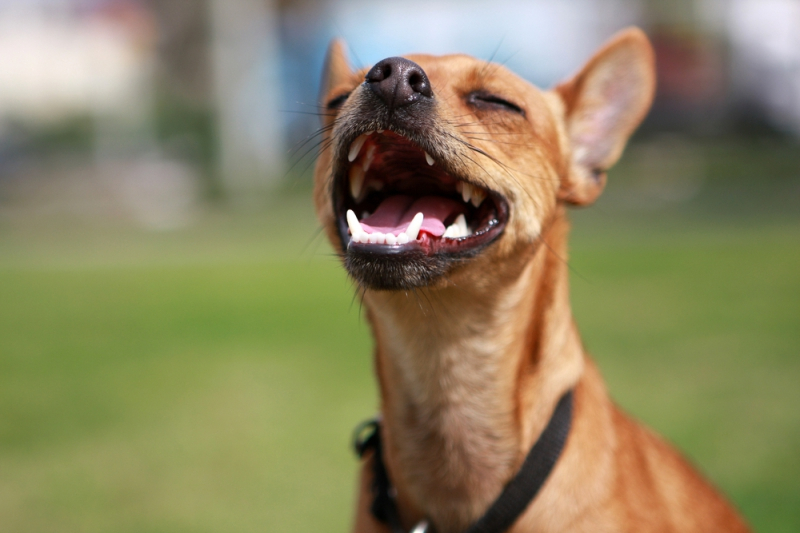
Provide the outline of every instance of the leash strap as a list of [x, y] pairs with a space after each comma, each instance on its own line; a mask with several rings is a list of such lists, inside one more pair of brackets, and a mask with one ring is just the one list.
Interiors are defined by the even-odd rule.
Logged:
[[[559, 401], [548, 424], [526, 457], [520, 469], [481, 518], [468, 528], [465, 533], [503, 533], [508, 530], [536, 496], [548, 477], [563, 450], [571, 426], [573, 402], [573, 393], [569, 390]], [[355, 432], [354, 447], [360, 458], [369, 450], [374, 450], [372, 491], [373, 499], [371, 510], [376, 519], [389, 526], [392, 533], [406, 533], [400, 524], [399, 515], [394, 496], [395, 492], [391, 484], [383, 461], [380, 431], [380, 421], [376, 419], [360, 425]], [[364, 433], [370, 429], [369, 435]]]

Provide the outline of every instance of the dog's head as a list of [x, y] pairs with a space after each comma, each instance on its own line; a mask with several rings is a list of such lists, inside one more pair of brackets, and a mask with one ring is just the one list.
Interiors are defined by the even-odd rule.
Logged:
[[534, 251], [543, 231], [565, 204], [588, 205], [596, 199], [605, 185], [606, 171], [618, 160], [628, 138], [650, 108], [655, 84], [653, 52], [643, 32], [630, 28], [608, 42], [575, 77], [549, 91], [540, 90], [499, 65], [460, 55], [441, 56], [414, 55], [384, 59], [368, 69], [352, 71], [340, 40], [331, 43], [326, 62], [321, 100], [324, 107], [323, 147], [315, 173], [315, 201], [319, 218], [335, 248], [343, 253], [350, 276], [367, 288], [395, 290], [445, 284], [465, 275], [473, 283], [482, 273], [500, 270], [505, 262], [527, 250]]

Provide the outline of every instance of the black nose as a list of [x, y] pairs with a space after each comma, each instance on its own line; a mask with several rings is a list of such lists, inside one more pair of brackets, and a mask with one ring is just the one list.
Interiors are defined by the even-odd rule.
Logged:
[[432, 93], [429, 80], [423, 69], [412, 61], [399, 57], [390, 57], [379, 62], [366, 74], [366, 81], [371, 90], [391, 108], [401, 107], [410, 105], [424, 98], [432, 98]]

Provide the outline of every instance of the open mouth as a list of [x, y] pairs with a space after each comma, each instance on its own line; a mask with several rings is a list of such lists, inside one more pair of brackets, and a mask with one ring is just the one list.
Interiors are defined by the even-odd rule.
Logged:
[[473, 255], [498, 237], [507, 223], [508, 203], [499, 194], [465, 180], [447, 171], [447, 160], [438, 159], [404, 136], [387, 130], [362, 133], [350, 143], [345, 164], [340, 167], [335, 197], [342, 243], [347, 250], [354, 253], [396, 255], [408, 252], [414, 255], [464, 257]]

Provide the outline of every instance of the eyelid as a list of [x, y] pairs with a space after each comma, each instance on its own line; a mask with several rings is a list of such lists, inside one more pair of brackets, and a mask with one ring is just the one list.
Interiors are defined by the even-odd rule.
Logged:
[[335, 109], [339, 107], [346, 101], [350, 94], [350, 91], [339, 95], [329, 100], [326, 106], [329, 109]]
[[488, 105], [501, 106], [508, 110], [519, 114], [525, 117], [525, 112], [523, 108], [512, 102], [498, 95], [485, 91], [474, 91], [468, 94], [467, 98], [467, 102], [473, 105], [480, 105], [484, 104]]

